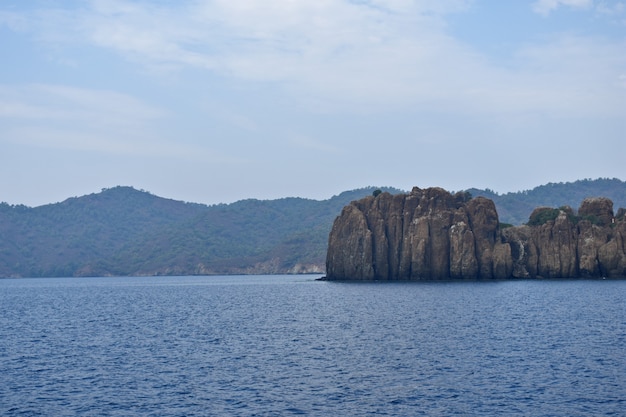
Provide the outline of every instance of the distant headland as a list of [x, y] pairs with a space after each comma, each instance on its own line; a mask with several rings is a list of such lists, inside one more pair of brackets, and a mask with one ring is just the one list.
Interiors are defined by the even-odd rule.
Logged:
[[576, 212], [569, 205], [558, 208], [540, 207], [531, 212], [528, 224], [520, 226], [500, 224], [494, 201], [484, 197], [472, 198], [469, 192], [451, 193], [440, 188], [414, 189], [406, 194], [377, 193], [346, 205], [333, 224], [329, 237], [326, 265], [326, 280], [478, 280], [524, 278], [609, 278], [626, 277], [626, 210], [622, 207], [615, 213], [611, 199], [598, 197], [584, 199]]

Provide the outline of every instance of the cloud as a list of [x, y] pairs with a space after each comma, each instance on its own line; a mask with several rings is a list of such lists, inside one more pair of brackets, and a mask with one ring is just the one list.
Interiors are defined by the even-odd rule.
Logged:
[[417, 2], [400, 0], [388, 2], [310, 1], [277, 0], [260, 2], [237, 2], [217, 0], [209, 2], [184, 2], [170, 8], [146, 3], [119, 1], [94, 1], [91, 7], [70, 14], [55, 10], [40, 11], [34, 17], [32, 30], [39, 31], [42, 39], [56, 42], [62, 38], [84, 41], [119, 52], [128, 58], [154, 67], [176, 69], [190, 67], [206, 69], [222, 75], [253, 81], [278, 81], [300, 86], [309, 90], [367, 95], [382, 94], [396, 96], [418, 81], [418, 75], [407, 80], [408, 70], [430, 58], [446, 39], [441, 34], [441, 14], [462, 10], [468, 2], [458, 0]]
[[102, 156], [102, 154], [126, 157], [173, 159], [180, 159], [188, 161], [220, 162], [224, 164], [242, 162], [236, 158], [218, 155], [205, 147], [165, 141], [155, 136], [147, 137], [142, 135], [132, 134], [121, 137], [112, 135], [108, 132], [86, 129], [80, 126], [70, 127], [63, 126], [57, 127], [18, 126], [18, 127], [1, 130], [7, 141], [24, 146], [64, 151], [93, 153]]
[[[57, 41], [64, 38], [112, 50], [141, 65], [161, 71], [176, 71], [192, 68], [241, 82], [268, 83], [316, 111], [391, 111], [408, 108], [474, 113], [478, 112], [502, 114], [507, 112], [534, 111], [563, 114], [577, 106], [578, 111], [616, 112], [614, 105], [624, 95], [614, 89], [626, 69], [623, 42], [563, 35], [538, 42], [527, 43], [511, 54], [513, 62], [502, 64], [447, 32], [446, 16], [451, 13], [462, 13], [471, 7], [471, 1], [397, 0], [392, 1], [370, 0], [356, 1], [318, 0], [314, 1], [268, 0], [261, 2], [244, 2], [224, 0], [179, 2], [174, 6], [147, 1], [99, 0], [70, 14], [55, 10], [38, 12], [31, 30], [42, 30], [39, 37]], [[560, 7], [589, 8], [594, 4], [591, 0], [539, 0], [532, 5], [535, 12], [546, 15]], [[590, 96], [601, 102], [600, 107], [591, 109], [583, 103]], [[597, 71], [586, 74], [581, 68], [590, 65]]]
[[534, 12], [539, 14], [545, 17], [560, 7], [565, 6], [577, 9], [590, 9], [593, 5], [593, 0], [538, 0], [532, 4], [532, 8]]
[[110, 127], [114, 126], [127, 128], [163, 117], [167, 114], [162, 110], [146, 104], [129, 95], [117, 92], [104, 90], [83, 89], [61, 85], [38, 84], [28, 85], [0, 85], [0, 118], [49, 120], [58, 122], [81, 121], [95, 127]]
[[85, 152], [101, 152], [120, 155], [170, 157], [193, 159], [214, 159], [215, 155], [207, 148], [181, 143], [172, 143], [162, 138], [157, 129], [160, 122], [169, 117], [168, 113], [163, 110], [147, 104], [127, 94], [103, 90], [84, 89], [59, 85], [33, 84], [17, 86], [0, 85], [0, 119], [2, 123], [0, 129], [1, 142], [12, 143], [34, 147]]
[[536, 0], [531, 6], [533, 11], [545, 17], [549, 16], [554, 11], [561, 7], [569, 7], [573, 9], [584, 10], [594, 10], [595, 13], [600, 16], [622, 16], [626, 11], [626, 5], [623, 1], [605, 0]]
[[14, 31], [26, 31], [29, 26], [29, 20], [25, 17], [15, 12], [4, 11], [0, 10], [0, 24], [4, 25], [8, 28]]

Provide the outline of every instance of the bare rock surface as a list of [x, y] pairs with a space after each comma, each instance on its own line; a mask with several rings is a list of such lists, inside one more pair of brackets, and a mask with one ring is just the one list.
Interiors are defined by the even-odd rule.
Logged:
[[577, 215], [569, 206], [556, 209], [544, 207], [533, 210], [527, 226], [501, 228], [494, 202], [484, 197], [472, 198], [466, 193], [452, 194], [440, 188], [421, 189], [416, 187], [409, 193], [394, 195], [383, 193], [356, 201], [345, 207], [330, 231], [326, 266], [327, 280], [462, 280], [528, 278], [621, 277], [626, 276], [626, 222], [623, 215], [614, 217], [612, 200], [604, 198], [589, 198], [582, 202]]

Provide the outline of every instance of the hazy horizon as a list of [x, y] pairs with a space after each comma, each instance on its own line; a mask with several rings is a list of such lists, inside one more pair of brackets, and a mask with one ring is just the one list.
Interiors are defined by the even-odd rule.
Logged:
[[[187, 203], [209, 205], [231, 204], [239, 201], [251, 199], [266, 200], [273, 200], [287, 198], [299, 198], [320, 201], [328, 200], [342, 193], [356, 191], [360, 189], [375, 188], [393, 188], [406, 193], [410, 192], [413, 187], [407, 189], [403, 189], [390, 185], [368, 185], [351, 189], [342, 190], [326, 197], [316, 198], [303, 195], [287, 195], [270, 198], [266, 198], [246, 197], [231, 201], [221, 201], [213, 203], [204, 203], [200, 201], [182, 200], [166, 195], [157, 194], [151, 191], [128, 184], [113, 185], [115, 186], [106, 187], [79, 195], [69, 195], [57, 201], [52, 201], [39, 204], [34, 206], [19, 202], [16, 203], [0, 200], [0, 203], [10, 204], [15, 206], [22, 205], [32, 208], [60, 203], [71, 198], [77, 198], [99, 193], [119, 187], [125, 188], [126, 187], [131, 188], [137, 191], [144, 192], [161, 198], [179, 201]], [[451, 193], [473, 189], [478, 189], [492, 192], [498, 195], [514, 194], [515, 193], [529, 191], [539, 187], [554, 183], [549, 181], [535, 186], [528, 189], [516, 190], [511, 190], [502, 192], [488, 188], [470, 187], [460, 190], [445, 189]], [[624, 181], [618, 178], [582, 178], [574, 181], [566, 181], [561, 183], [569, 184], [578, 181], [583, 181], [588, 180], [593, 181], [605, 179]], [[421, 188], [441, 187], [437, 185], [414, 185]]]
[[446, 189], [488, 188], [501, 193], [528, 190], [548, 182], [570, 182], [586, 178], [626, 178], [626, 140], [626, 7], [623, 2], [607, 0], [535, 0], [512, 2], [481, 0], [250, 1], [216, 0], [151, 1], [143, 0], [5, 1], [0, 6], [0, 48], [4, 64], [0, 68], [0, 176], [0, 201], [37, 207], [124, 183], [175, 200], [214, 204], [250, 198], [271, 199], [293, 196], [322, 200], [341, 192], [377, 184], [401, 188], [439, 186]]

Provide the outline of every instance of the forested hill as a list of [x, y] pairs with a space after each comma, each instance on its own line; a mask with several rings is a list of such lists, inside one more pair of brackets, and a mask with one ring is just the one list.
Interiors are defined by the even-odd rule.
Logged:
[[[275, 200], [244, 200], [234, 203], [209, 206], [166, 199], [129, 187], [114, 187], [95, 194], [71, 198], [59, 203], [32, 208], [21, 205], [0, 204], [0, 277], [20, 276], [25, 277], [68, 276], [229, 274], [238, 273], [291, 273], [324, 272], [328, 237], [333, 221], [349, 202], [372, 194], [374, 187], [344, 192], [327, 200], [320, 201], [300, 198], [287, 198]], [[474, 196], [482, 195], [495, 200], [501, 223], [524, 224], [534, 208], [540, 206], [560, 207], [567, 204], [575, 208], [585, 197], [604, 196], [613, 199], [615, 208], [626, 207], [626, 183], [615, 179], [598, 179], [562, 184], [548, 184], [528, 191], [498, 195], [488, 190], [467, 190]], [[403, 192], [397, 189], [380, 188], [393, 194]]]
[[484, 190], [472, 189], [467, 190], [475, 197], [483, 196], [493, 200], [496, 205], [500, 222], [516, 225], [520, 225], [527, 222], [530, 214], [535, 208], [543, 206], [555, 208], [563, 206], [571, 206], [575, 211], [582, 200], [588, 197], [607, 197], [613, 201], [615, 211], [620, 207], [626, 207], [626, 182], [616, 179], [601, 178], [596, 180], [586, 179], [568, 183], [550, 183], [536, 187], [531, 190], [498, 194], [488, 189]]
[[[276, 200], [245, 200], [234, 203], [209, 206], [166, 199], [129, 187], [114, 187], [95, 194], [72, 198], [59, 203], [32, 208], [21, 205], [0, 204], [0, 276], [81, 276], [186, 274], [322, 272], [324, 268], [327, 240], [332, 222], [343, 207], [351, 201], [372, 194], [373, 187], [345, 192], [328, 200], [321, 201], [298, 198], [287, 198]], [[396, 193], [401, 191], [383, 187], [384, 191]]]

